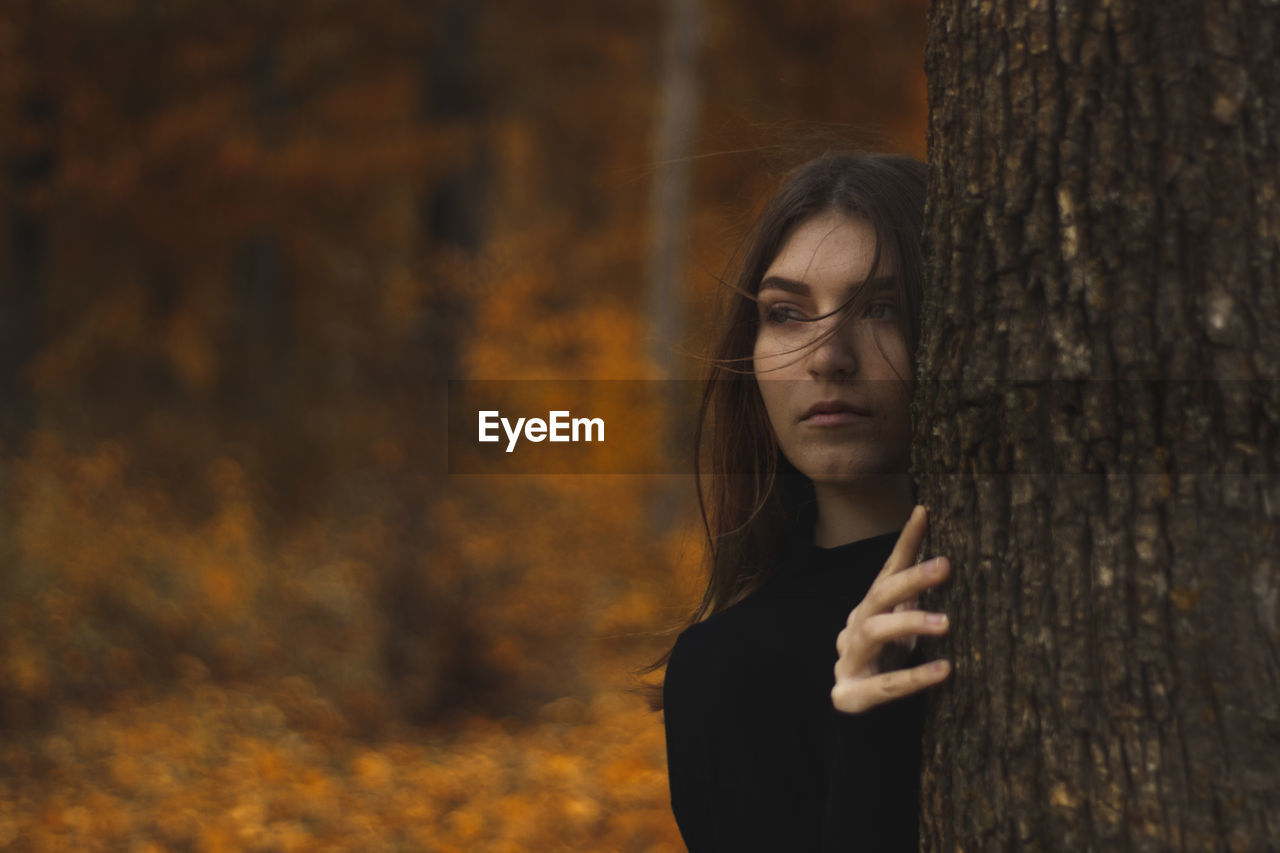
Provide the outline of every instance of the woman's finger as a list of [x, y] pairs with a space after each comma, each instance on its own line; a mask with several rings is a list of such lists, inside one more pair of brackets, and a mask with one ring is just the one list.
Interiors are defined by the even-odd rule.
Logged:
[[872, 644], [880, 646], [897, 639], [921, 634], [938, 635], [945, 634], [949, 626], [946, 614], [913, 610], [894, 613], [879, 614], [870, 617], [863, 623], [862, 634]]
[[869, 677], [838, 678], [831, 694], [834, 707], [845, 713], [859, 713], [880, 705], [912, 694], [943, 681], [950, 674], [951, 668], [949, 661], [941, 659], [914, 667]]
[[946, 633], [950, 626], [946, 614], [911, 610], [894, 613], [877, 614], [858, 621], [855, 625], [847, 626], [837, 637], [838, 657], [835, 672], [836, 678], [873, 675], [868, 669], [878, 660], [885, 645], [894, 641], [924, 635], [938, 636]]
[[891, 610], [897, 605], [918, 596], [923, 592], [945, 580], [950, 570], [949, 561], [944, 557], [939, 557], [913, 566], [909, 569], [877, 578], [859, 606], [864, 608], [864, 612], [869, 614], [880, 613]]
[[879, 573], [878, 578], [886, 577], [900, 571], [915, 562], [927, 529], [927, 512], [924, 506], [917, 505], [913, 509], [900, 535], [890, 556]]

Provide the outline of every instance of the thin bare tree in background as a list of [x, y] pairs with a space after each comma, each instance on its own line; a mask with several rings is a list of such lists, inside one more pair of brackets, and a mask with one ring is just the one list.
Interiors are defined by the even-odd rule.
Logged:
[[[677, 387], [678, 368], [676, 346], [683, 336], [685, 325], [684, 296], [684, 266], [688, 241], [693, 147], [697, 132], [700, 96], [699, 54], [703, 13], [701, 0], [668, 0], [664, 5], [666, 16], [662, 58], [662, 75], [658, 89], [659, 106], [655, 137], [655, 170], [653, 175], [651, 217], [652, 249], [650, 299], [650, 356], [659, 379], [666, 381], [668, 426], [662, 450], [667, 459], [676, 457], [680, 428], [673, 420], [678, 408]], [[652, 519], [654, 529], [666, 529], [680, 505], [673, 488], [655, 490]]]
[[15, 105], [17, 125], [8, 145], [7, 168], [11, 192], [8, 205], [8, 250], [7, 279], [0, 291], [0, 451], [14, 456], [31, 414], [31, 391], [25, 373], [39, 345], [40, 295], [45, 273], [48, 238], [48, 209], [51, 199], [50, 186], [56, 163], [55, 143], [58, 105], [47, 77], [48, 23], [44, 0], [29, 0], [27, 27], [19, 53], [24, 61]]
[[[224, 391], [230, 408], [264, 424], [274, 422], [286, 406], [284, 397], [293, 383], [290, 369], [292, 336], [290, 282], [281, 244], [280, 223], [267, 221], [259, 224], [239, 241], [232, 288], [237, 321], [229, 349], [229, 364]], [[253, 132], [265, 151], [276, 150], [283, 142], [289, 102], [280, 78], [281, 42], [285, 35], [284, 23], [271, 16], [255, 42], [246, 70]]]

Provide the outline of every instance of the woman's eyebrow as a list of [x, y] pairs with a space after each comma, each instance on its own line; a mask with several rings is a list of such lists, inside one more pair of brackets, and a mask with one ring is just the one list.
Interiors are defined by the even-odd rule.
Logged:
[[[812, 290], [807, 283], [779, 276], [768, 276], [762, 280], [759, 290], [776, 289], [802, 296], [811, 296]], [[896, 279], [892, 276], [879, 276], [869, 280], [852, 282], [846, 287], [850, 291], [857, 291], [868, 295], [896, 289]]]
[[759, 290], [763, 291], [770, 288], [777, 289], [803, 296], [807, 296], [811, 295], [811, 288], [806, 283], [778, 276], [768, 276], [762, 280]]

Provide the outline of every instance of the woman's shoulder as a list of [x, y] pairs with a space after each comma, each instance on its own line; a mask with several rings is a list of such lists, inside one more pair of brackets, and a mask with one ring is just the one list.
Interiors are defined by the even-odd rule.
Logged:
[[711, 713], [710, 709], [733, 705], [760, 674], [779, 649], [769, 649], [765, 638], [774, 634], [769, 625], [767, 610], [755, 607], [750, 597], [685, 628], [677, 637], [668, 660], [664, 677], [664, 706], [677, 716], [697, 707], [697, 714]]
[[678, 657], [702, 656], [728, 642], [732, 635], [740, 629], [739, 624], [743, 611], [742, 607], [743, 601], [714, 613], [700, 621], [689, 625], [677, 636], [672, 653], [673, 660]]
[[698, 622], [688, 625], [676, 638], [668, 665], [668, 673], [673, 668], [678, 670], [687, 667], [691, 670], [703, 672], [723, 664], [727, 658], [736, 658], [748, 646], [763, 633], [762, 629], [770, 619], [767, 597], [759, 594], [758, 590], [735, 603], [715, 612]]

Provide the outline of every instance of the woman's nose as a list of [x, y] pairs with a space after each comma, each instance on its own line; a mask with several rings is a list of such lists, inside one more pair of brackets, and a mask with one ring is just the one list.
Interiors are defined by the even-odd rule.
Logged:
[[815, 378], [832, 378], [836, 377], [851, 378], [857, 374], [859, 363], [856, 350], [856, 325], [848, 321], [846, 317], [838, 316], [831, 318], [832, 322], [823, 325], [816, 338], [811, 344], [807, 367], [810, 374]]

